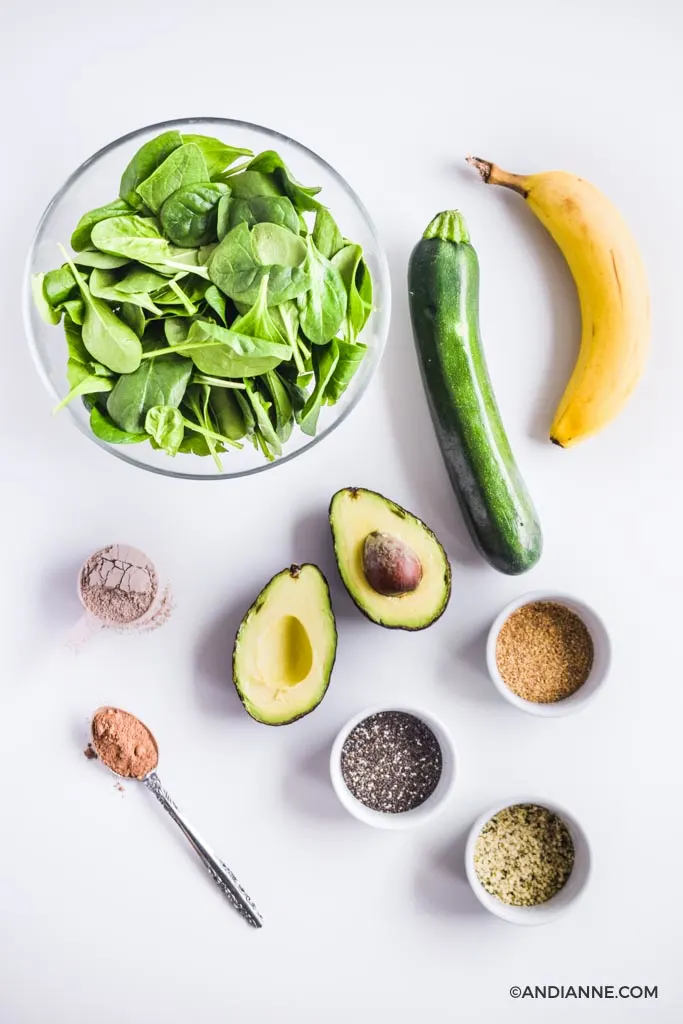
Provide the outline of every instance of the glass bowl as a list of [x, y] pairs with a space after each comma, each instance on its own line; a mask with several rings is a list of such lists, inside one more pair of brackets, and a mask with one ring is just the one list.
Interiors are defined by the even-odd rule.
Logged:
[[23, 289], [24, 321], [34, 362], [55, 404], [65, 397], [69, 389], [66, 377], [67, 350], [62, 325], [45, 325], [34, 306], [31, 295], [31, 275], [62, 265], [63, 260], [57, 245], [67, 246], [72, 232], [82, 214], [115, 198], [123, 169], [140, 146], [150, 138], [173, 127], [183, 132], [217, 136], [229, 144], [252, 149], [255, 153], [276, 148], [299, 182], [322, 186], [321, 200], [331, 209], [343, 235], [361, 245], [373, 279], [373, 311], [360, 337], [369, 349], [343, 397], [333, 406], [322, 406], [317, 436], [311, 438], [295, 428], [281, 455], [270, 463], [246, 441], [243, 450], [229, 450], [222, 456], [223, 472], [217, 471], [212, 459], [185, 453], [172, 457], [145, 444], [115, 446], [94, 436], [90, 431], [88, 411], [80, 400], [73, 400], [61, 415], [70, 415], [79, 429], [97, 445], [134, 466], [160, 474], [187, 479], [222, 479], [258, 473], [286, 462], [324, 440], [344, 420], [361, 399], [377, 369], [386, 342], [390, 316], [390, 284], [387, 260], [372, 220], [356, 193], [333, 167], [307, 147], [282, 134], [251, 123], [222, 118], [189, 118], [160, 122], [129, 133], [96, 152], [72, 174], [51, 201], [40, 219], [28, 256]]

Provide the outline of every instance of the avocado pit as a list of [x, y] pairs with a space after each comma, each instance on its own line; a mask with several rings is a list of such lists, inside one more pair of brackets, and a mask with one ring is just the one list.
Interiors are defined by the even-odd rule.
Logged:
[[366, 537], [363, 547], [363, 568], [368, 584], [379, 594], [389, 597], [398, 597], [415, 591], [421, 583], [423, 572], [421, 563], [414, 551], [404, 542], [390, 533], [373, 531]]

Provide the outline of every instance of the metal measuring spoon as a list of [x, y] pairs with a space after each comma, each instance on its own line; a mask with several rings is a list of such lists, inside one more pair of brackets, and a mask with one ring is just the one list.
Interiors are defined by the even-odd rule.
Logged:
[[[163, 786], [156, 772], [158, 761], [158, 746], [153, 735], [146, 725], [129, 713], [118, 708], [104, 707], [95, 712], [92, 721], [92, 745], [99, 759], [117, 776], [141, 781], [155, 796], [189, 841], [223, 893], [248, 923], [257, 928], [262, 927], [262, 918], [251, 899], [240, 885], [235, 876], [204, 842], [177, 807]], [[126, 742], [121, 744], [122, 730], [126, 732]]]

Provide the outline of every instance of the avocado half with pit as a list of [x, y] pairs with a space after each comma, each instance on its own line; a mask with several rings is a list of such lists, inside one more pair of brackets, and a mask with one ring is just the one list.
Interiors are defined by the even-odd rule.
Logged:
[[257, 721], [270, 725], [282, 725], [290, 723], [314, 710], [325, 695], [336, 656], [337, 632], [327, 581], [316, 565], [293, 565], [276, 575], [264, 588], [241, 622], [235, 641], [233, 655], [233, 677], [235, 686], [246, 711]]
[[336, 558], [341, 577], [352, 599], [364, 614], [380, 626], [413, 630], [426, 628], [439, 618], [446, 608], [451, 592], [451, 568], [444, 548], [424, 522], [392, 501], [375, 492], [361, 488], [343, 488], [332, 497], [329, 515]]

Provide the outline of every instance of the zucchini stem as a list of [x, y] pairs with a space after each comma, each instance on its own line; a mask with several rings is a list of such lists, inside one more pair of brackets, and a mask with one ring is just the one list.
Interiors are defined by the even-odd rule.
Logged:
[[457, 244], [469, 242], [469, 235], [464, 217], [459, 211], [455, 210], [441, 212], [435, 216], [426, 229], [423, 236], [424, 239], [436, 238]]

